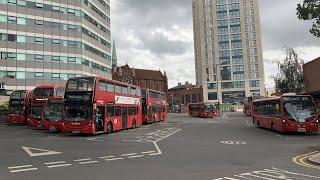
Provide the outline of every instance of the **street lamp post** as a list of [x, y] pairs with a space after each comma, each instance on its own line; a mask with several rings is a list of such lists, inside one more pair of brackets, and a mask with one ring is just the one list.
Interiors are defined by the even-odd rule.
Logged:
[[218, 68], [219, 68], [221, 64], [215, 64], [216, 66], [216, 82], [217, 84], [216, 85], [217, 93], [218, 107], [217, 106], [218, 112], [218, 116], [220, 116], [220, 106], [219, 91], [219, 86], [220, 74]]

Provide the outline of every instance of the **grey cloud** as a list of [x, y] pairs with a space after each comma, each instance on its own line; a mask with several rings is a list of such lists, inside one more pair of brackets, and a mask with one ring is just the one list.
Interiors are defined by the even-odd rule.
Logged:
[[264, 50], [269, 50], [280, 49], [284, 46], [290, 46], [294, 47], [305, 46], [319, 46], [320, 44], [319, 38], [312, 36], [309, 32], [310, 22], [304, 22], [297, 19], [296, 12], [296, 8], [297, 4], [302, 2], [302, 0], [260, 0], [260, 9], [262, 37]]
[[[167, 37], [162, 34], [157, 34], [157, 36], [152, 36], [152, 32], [159, 28], [168, 30], [172, 30], [172, 26], [176, 25], [183, 29], [188, 29], [192, 34], [192, 7], [191, 0], [112, 0], [112, 32], [116, 40], [118, 51], [119, 62], [123, 64], [127, 61], [132, 65], [140, 68], [161, 69], [166, 69], [169, 77], [170, 87], [176, 84], [176, 77], [179, 73], [181, 81], [194, 80], [194, 66], [193, 43], [181, 40], [170, 41]], [[313, 37], [308, 31], [311, 23], [299, 21], [296, 15], [296, 5], [303, 0], [260, 0], [260, 6], [261, 26], [264, 51], [269, 50], [282, 50], [284, 46], [291, 46], [295, 47], [306, 46], [320, 46], [319, 38]], [[265, 65], [266, 79], [274, 72], [274, 67], [270, 62], [266, 61]], [[128, 34], [133, 37], [141, 43], [137, 43], [128, 39]], [[133, 53], [136, 49], [140, 53]]]

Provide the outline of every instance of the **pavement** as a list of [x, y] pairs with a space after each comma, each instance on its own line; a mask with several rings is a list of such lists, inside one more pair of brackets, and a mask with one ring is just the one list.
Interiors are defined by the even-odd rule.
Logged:
[[294, 134], [288, 135], [280, 134], [267, 130], [254, 127], [252, 123], [252, 118], [244, 116], [240, 113], [227, 114], [222, 118], [210, 118], [206, 119], [189, 117], [184, 114], [170, 114], [168, 121], [144, 126], [141, 128], [117, 132], [110, 135], [106, 134], [95, 136], [82, 136], [70, 134], [61, 134], [32, 129], [24, 126], [9, 126], [0, 124], [0, 180], [42, 180], [71, 179], [84, 180], [91, 179], [100, 180], [111, 179], [120, 180], [124, 179], [139, 180], [212, 180], [237, 179], [235, 180], [256, 179], [320, 179], [319, 173], [320, 167], [310, 163], [307, 159], [318, 153], [320, 136], [307, 134]]

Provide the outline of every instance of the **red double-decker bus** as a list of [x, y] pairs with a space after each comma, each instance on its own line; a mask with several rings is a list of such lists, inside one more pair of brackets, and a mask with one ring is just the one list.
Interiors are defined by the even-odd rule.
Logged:
[[124, 129], [138, 127], [142, 125], [141, 93], [141, 89], [137, 86], [127, 84], [100, 77], [77, 77], [68, 79], [64, 100], [63, 120], [61, 122], [62, 132], [69, 133], [94, 134], [105, 133], [110, 133]]
[[13, 91], [10, 96], [8, 111], [7, 119], [7, 123], [10, 124], [24, 124], [27, 122], [27, 118], [28, 110], [30, 107], [30, 101], [31, 95], [30, 91], [26, 90], [16, 90], [18, 91]]
[[253, 122], [257, 127], [261, 127], [284, 133], [289, 132], [297, 132], [318, 133], [318, 122], [319, 116], [317, 113], [316, 106], [314, 100], [312, 96], [306, 95], [300, 95], [288, 94], [279, 97], [271, 98], [267, 99], [257, 100], [253, 102]]
[[153, 123], [166, 120], [168, 115], [167, 114], [167, 102], [166, 93], [149, 89], [142, 89], [142, 121], [144, 124]]
[[60, 131], [61, 127], [59, 126], [59, 122], [62, 118], [63, 106], [63, 100], [65, 100], [61, 97], [51, 97], [49, 98], [48, 98], [44, 107], [43, 113], [41, 119], [41, 126], [43, 130], [56, 131]]
[[217, 109], [216, 105], [212, 103], [190, 103], [188, 106], [188, 111], [190, 116], [193, 117], [208, 118], [212, 118], [218, 116]]
[[44, 110], [48, 103], [48, 99], [53, 98], [63, 98], [65, 89], [63, 86], [59, 85], [39, 85], [33, 90], [30, 111], [27, 122], [30, 127], [35, 127], [42, 128], [42, 123], [47, 120], [45, 120], [43, 116]]

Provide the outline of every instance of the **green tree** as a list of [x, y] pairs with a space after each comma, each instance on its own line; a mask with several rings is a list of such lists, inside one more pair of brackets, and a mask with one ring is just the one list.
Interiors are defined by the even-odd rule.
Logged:
[[302, 20], [312, 20], [313, 22], [313, 24], [310, 30], [310, 31], [314, 36], [319, 37], [320, 37], [320, 0], [304, 0], [302, 4], [298, 4], [297, 7], [297, 14], [299, 19]]
[[276, 92], [281, 94], [286, 93], [301, 93], [304, 89], [304, 84], [303, 67], [304, 61], [298, 57], [298, 55], [293, 48], [289, 47], [288, 46], [285, 50], [286, 56], [283, 60], [279, 60], [277, 61], [279, 72], [276, 76], [272, 77], [274, 78]]

